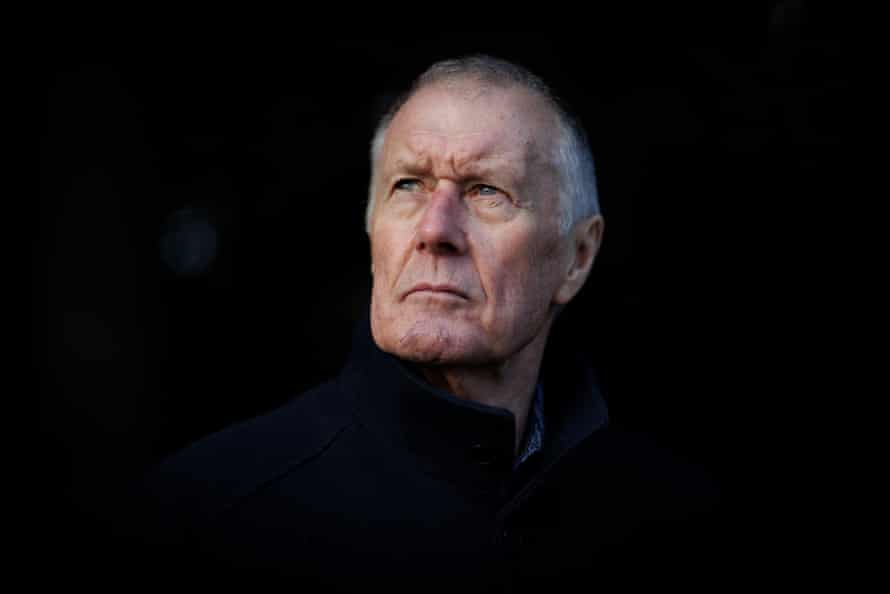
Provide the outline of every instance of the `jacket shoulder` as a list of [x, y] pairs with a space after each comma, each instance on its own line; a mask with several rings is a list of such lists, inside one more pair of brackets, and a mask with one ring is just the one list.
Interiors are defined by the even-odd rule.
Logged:
[[202, 438], [168, 457], [145, 473], [134, 485], [134, 496], [165, 514], [209, 517], [280, 477], [295, 470], [324, 451], [352, 423], [352, 415], [343, 403], [336, 380], [332, 380], [295, 397], [272, 411], [233, 425]]

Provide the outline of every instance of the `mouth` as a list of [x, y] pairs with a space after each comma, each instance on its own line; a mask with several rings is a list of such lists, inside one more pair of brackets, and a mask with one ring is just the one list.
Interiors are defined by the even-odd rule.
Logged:
[[430, 293], [434, 294], [455, 296], [466, 300], [468, 299], [468, 295], [453, 285], [421, 283], [411, 288], [405, 295], [405, 297], [417, 293]]

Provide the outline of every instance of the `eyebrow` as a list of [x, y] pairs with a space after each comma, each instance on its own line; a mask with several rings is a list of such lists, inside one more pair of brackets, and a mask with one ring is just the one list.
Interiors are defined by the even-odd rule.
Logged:
[[419, 174], [430, 169], [430, 159], [414, 159], [401, 156], [386, 169], [393, 171], [402, 171]]
[[[465, 178], [497, 178], [505, 174], [511, 177], [510, 183], [521, 183], [527, 175], [516, 167], [508, 165], [501, 165], [500, 168], [491, 163], [491, 159], [486, 159], [483, 155], [481, 159], [477, 157], [466, 160], [457, 170], [458, 175]], [[419, 176], [428, 173], [431, 167], [431, 157], [424, 157], [416, 158], [413, 153], [406, 151], [407, 155], [403, 154], [396, 158], [389, 171], [388, 175], [401, 171]]]

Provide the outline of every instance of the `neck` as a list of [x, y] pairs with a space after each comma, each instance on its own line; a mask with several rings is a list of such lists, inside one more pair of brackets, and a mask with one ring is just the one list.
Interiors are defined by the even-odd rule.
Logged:
[[549, 328], [549, 325], [538, 336], [507, 360], [496, 364], [476, 366], [420, 366], [419, 370], [429, 383], [449, 392], [459, 398], [495, 407], [505, 408], [513, 413], [516, 423], [514, 454], [518, 454], [534, 395]]

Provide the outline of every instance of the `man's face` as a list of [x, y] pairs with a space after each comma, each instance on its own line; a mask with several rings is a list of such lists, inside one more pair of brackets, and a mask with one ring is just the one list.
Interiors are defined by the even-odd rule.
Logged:
[[549, 328], [553, 304], [566, 301], [558, 294], [569, 260], [568, 244], [558, 234], [558, 180], [552, 157], [557, 132], [555, 115], [540, 98], [523, 89], [482, 88], [470, 82], [456, 86], [437, 85], [421, 89], [403, 106], [390, 125], [379, 161], [370, 226], [373, 282], [371, 320], [373, 337], [381, 349], [413, 362], [464, 365], [496, 364], [505, 361]]

